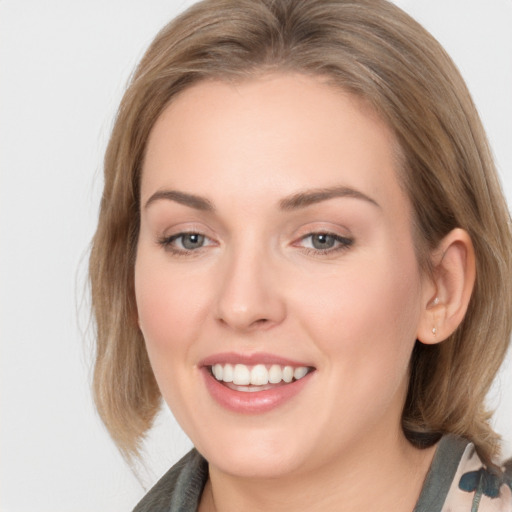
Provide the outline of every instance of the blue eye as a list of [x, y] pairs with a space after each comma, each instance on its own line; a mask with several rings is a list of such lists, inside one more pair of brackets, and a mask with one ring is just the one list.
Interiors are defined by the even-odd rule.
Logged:
[[158, 242], [164, 247], [172, 252], [179, 253], [185, 253], [194, 251], [202, 248], [206, 246], [211, 245], [211, 241], [206, 236], [199, 233], [192, 233], [180, 233], [167, 237], [163, 238]]
[[311, 235], [311, 243], [313, 247], [318, 250], [330, 249], [335, 246], [337, 241], [334, 236], [327, 234], [320, 233], [322, 234], [317, 234]]
[[200, 234], [194, 233], [189, 233], [185, 234], [180, 234], [174, 241], [181, 240], [181, 245], [184, 249], [188, 250], [192, 250], [197, 249], [203, 246], [205, 241], [205, 236]]
[[353, 240], [342, 236], [330, 233], [312, 233], [305, 236], [301, 239], [302, 245], [305, 249], [311, 250], [315, 252], [324, 253], [345, 249], [352, 245]]

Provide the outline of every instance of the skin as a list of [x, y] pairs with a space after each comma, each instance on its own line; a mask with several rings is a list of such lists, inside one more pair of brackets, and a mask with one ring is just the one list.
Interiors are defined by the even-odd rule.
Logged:
[[[139, 322], [161, 394], [194, 444], [210, 463], [210, 475], [200, 510], [338, 510], [342, 501], [346, 510], [412, 510], [435, 449], [419, 450], [406, 441], [399, 422], [407, 388], [409, 359], [416, 339], [433, 343], [445, 338], [443, 319], [448, 318], [444, 305], [458, 281], [444, 274], [440, 285], [422, 275], [414, 250], [411, 207], [397, 176], [397, 145], [388, 127], [360, 101], [317, 78], [279, 73], [236, 84], [204, 82], [187, 89], [161, 114], [149, 138], [141, 185], [141, 225], [135, 269], [135, 285]], [[266, 413], [246, 415], [224, 409], [210, 397], [199, 369], [201, 359], [224, 351], [248, 354], [263, 352], [304, 362], [316, 368], [305, 388], [288, 402]], [[283, 201], [307, 190], [346, 187], [356, 193], [282, 209]], [[467, 245], [462, 232], [448, 240], [442, 254], [458, 268], [467, 261]], [[314, 249], [310, 233], [331, 233], [351, 243], [336, 242], [330, 251]], [[164, 194], [170, 190], [202, 197], [213, 207], [209, 211]], [[182, 238], [169, 239], [186, 231], [205, 235], [203, 246], [185, 251]], [[437, 293], [444, 300], [432, 305]]]

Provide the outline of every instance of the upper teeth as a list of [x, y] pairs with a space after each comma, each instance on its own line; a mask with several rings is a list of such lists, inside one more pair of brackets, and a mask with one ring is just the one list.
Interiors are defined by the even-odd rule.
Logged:
[[263, 386], [269, 384], [276, 384], [281, 382], [290, 383], [294, 378], [297, 380], [305, 376], [308, 372], [308, 367], [302, 367], [283, 366], [275, 364], [268, 367], [262, 364], [258, 364], [252, 367], [242, 364], [237, 364], [233, 365], [229, 364], [215, 364], [212, 368], [212, 373], [217, 380], [242, 386], [251, 385]]

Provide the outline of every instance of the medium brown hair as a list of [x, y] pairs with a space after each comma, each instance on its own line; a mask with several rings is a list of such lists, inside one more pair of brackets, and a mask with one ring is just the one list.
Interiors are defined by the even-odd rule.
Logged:
[[475, 248], [477, 272], [476, 282], [467, 314], [457, 331], [446, 341], [430, 347], [417, 342], [412, 357], [410, 383], [402, 420], [405, 435], [417, 446], [429, 446], [444, 433], [451, 432], [471, 439], [487, 461], [496, 453], [499, 438], [490, 427], [484, 402], [487, 392], [506, 353], [511, 327], [511, 234], [508, 211], [499, 183], [484, 131], [463, 79], [438, 42], [407, 14], [385, 0], [208, 0], [198, 3], [163, 28], [144, 55], [123, 98], [107, 150], [104, 163], [105, 181], [98, 226], [93, 242], [90, 264], [93, 309], [97, 330], [94, 394], [98, 411], [122, 453], [129, 458], [138, 454], [140, 443], [162, 401], [138, 326], [134, 293], [134, 265], [139, 227], [139, 202], [141, 170], [149, 134], [157, 118], [177, 94], [196, 82], [207, 79], [238, 80], [254, 78], [264, 72], [295, 72], [326, 77], [331, 84], [365, 99], [393, 130], [402, 154], [401, 177], [413, 207], [418, 258], [423, 268], [428, 272], [428, 255], [448, 232], [457, 226], [469, 232]]

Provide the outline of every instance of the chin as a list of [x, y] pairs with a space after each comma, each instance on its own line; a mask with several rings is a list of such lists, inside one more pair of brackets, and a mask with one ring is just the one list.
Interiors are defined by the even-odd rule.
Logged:
[[276, 432], [269, 432], [268, 429], [245, 432], [241, 430], [225, 432], [221, 435], [211, 436], [216, 440], [214, 445], [210, 442], [196, 444], [197, 448], [212, 466], [223, 472], [234, 476], [246, 478], [275, 478], [300, 472], [312, 461], [310, 446], [311, 441], [300, 435], [300, 431], [291, 432], [287, 429]]
[[278, 478], [298, 472], [301, 465], [297, 456], [291, 456], [286, 453], [257, 453], [253, 450], [240, 450], [234, 451], [232, 450], [216, 457], [215, 455], [207, 459], [210, 465], [213, 466], [222, 472], [239, 478], [268, 479]]

